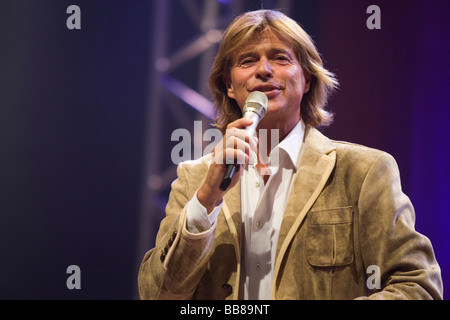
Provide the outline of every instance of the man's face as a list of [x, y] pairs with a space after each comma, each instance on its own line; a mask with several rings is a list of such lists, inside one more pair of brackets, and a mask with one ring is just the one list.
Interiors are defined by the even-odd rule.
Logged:
[[239, 50], [235, 56], [229, 78], [227, 82], [228, 96], [236, 101], [242, 111], [242, 109], [249, 94], [253, 91], [263, 91], [267, 96], [269, 101], [266, 116], [260, 121], [268, 123], [280, 122], [297, 123], [300, 119], [300, 104], [303, 96], [309, 89], [309, 80], [306, 80], [301, 66], [295, 54], [292, 46], [287, 42], [277, 37], [273, 32], [265, 31], [258, 39]]

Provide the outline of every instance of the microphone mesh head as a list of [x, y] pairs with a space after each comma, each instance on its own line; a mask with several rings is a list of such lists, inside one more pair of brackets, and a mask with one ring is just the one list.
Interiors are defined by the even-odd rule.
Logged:
[[250, 112], [248, 111], [253, 112], [258, 114], [261, 119], [265, 114], [267, 110], [268, 99], [266, 95], [262, 92], [258, 91], [252, 91], [246, 100], [244, 105], [243, 112], [243, 113]]

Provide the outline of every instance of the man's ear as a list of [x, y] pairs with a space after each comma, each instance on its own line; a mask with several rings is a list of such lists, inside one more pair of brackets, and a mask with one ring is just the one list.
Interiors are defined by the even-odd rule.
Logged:
[[227, 89], [227, 94], [229, 98], [234, 99], [235, 99], [234, 91], [233, 86], [231, 81], [231, 77], [228, 75], [224, 75], [223, 78], [223, 80]]
[[304, 72], [305, 82], [304, 94], [307, 94], [305, 93], [309, 92], [311, 83], [311, 77], [308, 71], [305, 70]]

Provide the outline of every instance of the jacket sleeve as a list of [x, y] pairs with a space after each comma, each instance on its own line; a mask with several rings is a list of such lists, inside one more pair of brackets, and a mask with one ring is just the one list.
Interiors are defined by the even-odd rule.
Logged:
[[364, 267], [374, 266], [379, 272], [380, 279], [378, 288], [373, 288], [372, 294], [367, 297], [362, 297], [359, 299], [442, 299], [443, 289], [440, 268], [435, 258], [432, 246], [429, 239], [415, 230], [415, 215], [413, 207], [408, 197], [402, 192], [398, 167], [393, 157], [386, 153], [382, 153], [369, 169], [362, 185], [358, 202], [360, 238]]
[[141, 299], [190, 299], [194, 293], [200, 280], [203, 276], [212, 247], [215, 234], [215, 224], [211, 229], [194, 235], [186, 230], [186, 211], [189, 201], [193, 196], [198, 187], [190, 184], [189, 170], [185, 169], [184, 165], [180, 164], [177, 169], [178, 178], [174, 181], [166, 209], [166, 216], [161, 223], [156, 239], [155, 247], [145, 254], [139, 270], [138, 279], [139, 294]]

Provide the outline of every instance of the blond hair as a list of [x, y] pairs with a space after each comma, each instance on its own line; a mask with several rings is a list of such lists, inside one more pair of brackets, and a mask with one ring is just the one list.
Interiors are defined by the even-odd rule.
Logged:
[[332, 91], [337, 88], [338, 82], [334, 75], [323, 67], [323, 62], [310, 36], [293, 20], [281, 12], [270, 10], [260, 10], [245, 13], [235, 18], [225, 32], [213, 65], [209, 80], [209, 88], [213, 99], [216, 116], [214, 125], [224, 133], [227, 125], [242, 116], [241, 111], [235, 100], [228, 97], [225, 77], [229, 77], [233, 63], [233, 58], [237, 51], [266, 30], [272, 31], [279, 37], [291, 44], [306, 76], [310, 78], [310, 89], [303, 97], [300, 107], [301, 117], [305, 123], [315, 127], [329, 125], [333, 119], [333, 115], [324, 108]]

